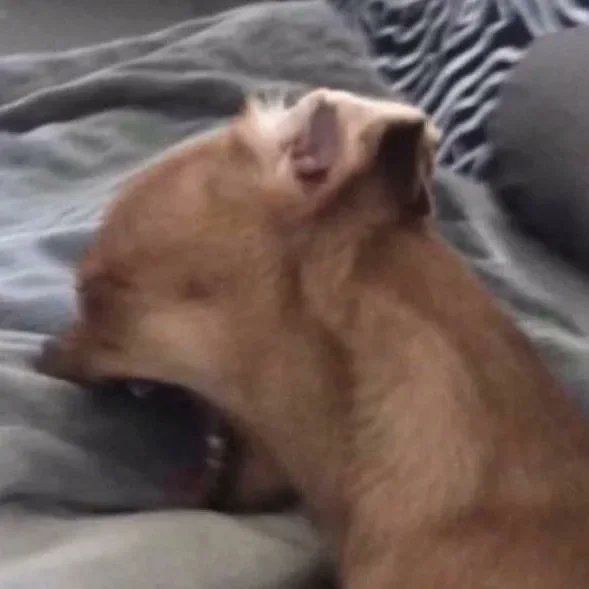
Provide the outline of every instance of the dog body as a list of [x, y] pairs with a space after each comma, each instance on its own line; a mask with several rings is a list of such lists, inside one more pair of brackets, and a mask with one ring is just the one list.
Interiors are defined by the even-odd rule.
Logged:
[[74, 327], [45, 353], [52, 372], [73, 379], [138, 378], [171, 382], [197, 391], [220, 409], [242, 436], [264, 450], [266, 480], [285, 480], [298, 491], [337, 552], [342, 585], [348, 589], [568, 589], [589, 587], [589, 472], [587, 427], [553, 380], [531, 346], [437, 234], [429, 218], [435, 132], [419, 110], [401, 104], [373, 101], [337, 91], [319, 90], [307, 95], [291, 108], [269, 108], [254, 102], [225, 129], [176, 150], [134, 180], [114, 206], [79, 272], [80, 318]]

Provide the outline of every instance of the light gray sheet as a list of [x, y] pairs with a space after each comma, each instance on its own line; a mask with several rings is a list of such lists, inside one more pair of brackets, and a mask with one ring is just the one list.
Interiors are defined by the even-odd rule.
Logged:
[[[321, 553], [316, 538], [303, 519], [293, 514], [239, 518], [171, 507], [186, 504], [185, 498], [171, 498], [165, 483], [171, 467], [190, 461], [190, 427], [131, 399], [81, 394], [72, 386], [35, 374], [29, 364], [44, 337], [64, 327], [73, 313], [72, 268], [93, 231], [105, 203], [113, 196], [117, 186], [133, 169], [173, 142], [219, 123], [237, 110], [245, 94], [258, 87], [291, 84], [329, 85], [378, 94], [386, 91], [367, 64], [362, 42], [348, 32], [335, 14], [318, 2], [289, 2], [242, 9], [217, 17], [193, 21], [155, 35], [53, 56], [8, 57], [0, 62], [0, 589], [296, 588], [320, 565]], [[440, 217], [443, 229], [514, 312], [576, 394], [589, 394], [589, 286], [585, 280], [518, 235], [494, 206], [483, 188], [442, 172], [439, 176]]]

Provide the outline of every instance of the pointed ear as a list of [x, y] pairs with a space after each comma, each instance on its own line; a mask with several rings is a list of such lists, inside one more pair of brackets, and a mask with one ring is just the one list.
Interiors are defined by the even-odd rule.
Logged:
[[341, 135], [335, 105], [327, 102], [320, 97], [317, 101], [311, 105], [309, 112], [302, 118], [301, 125], [293, 139], [290, 152], [290, 157], [294, 175], [302, 182], [311, 182], [318, 183], [326, 181], [329, 173], [335, 166], [341, 147]]
[[303, 195], [308, 208], [319, 210], [336, 198], [345, 183], [364, 174], [383, 182], [383, 186], [402, 215], [423, 216], [431, 210], [431, 189], [434, 155], [438, 134], [434, 127], [419, 109], [400, 103], [373, 100], [340, 91], [319, 90], [306, 95], [292, 110], [288, 122], [291, 132], [286, 143], [290, 170]]
[[430, 213], [433, 205], [433, 173], [438, 134], [433, 125], [424, 118], [419, 121], [409, 121], [405, 123], [388, 125], [384, 132], [376, 153], [376, 170], [382, 175], [385, 185], [401, 214], [411, 217], [420, 217]]

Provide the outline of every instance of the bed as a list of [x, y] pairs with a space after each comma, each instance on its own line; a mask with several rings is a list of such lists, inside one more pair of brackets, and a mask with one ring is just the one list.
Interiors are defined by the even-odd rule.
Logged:
[[[189, 493], [170, 493], [169, 477], [189, 467], [195, 447], [189, 423], [165, 408], [154, 409], [129, 396], [91, 394], [36, 373], [31, 363], [44, 339], [64, 328], [74, 314], [73, 269], [95, 229], [106, 204], [129, 175], [174, 142], [218, 126], [238, 111], [246, 95], [261, 88], [269, 92], [323, 85], [389, 97], [392, 89], [381, 76], [360, 29], [324, 2], [294, 1], [250, 6], [182, 24], [155, 34], [52, 55], [8, 57], [0, 60], [0, 589], [308, 588], [329, 570], [329, 559], [308, 522], [297, 511], [239, 516], [194, 509]], [[437, 176], [437, 218], [444, 235], [456, 246], [537, 345], [571, 394], [589, 405], [589, 280], [525, 235], [497, 205], [489, 188], [442, 167]]]

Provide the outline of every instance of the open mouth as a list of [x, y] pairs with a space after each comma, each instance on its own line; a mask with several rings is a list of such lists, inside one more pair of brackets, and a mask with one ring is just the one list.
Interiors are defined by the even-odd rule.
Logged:
[[220, 412], [193, 392], [175, 385], [151, 381], [134, 379], [117, 383], [142, 403], [149, 404], [152, 408], [173, 420], [180, 418], [185, 422], [189, 421], [191, 433], [191, 449], [189, 459], [182, 467], [175, 470], [165, 483], [171, 498], [214, 509], [224, 509], [229, 504], [236, 477], [239, 452], [234, 433]]

